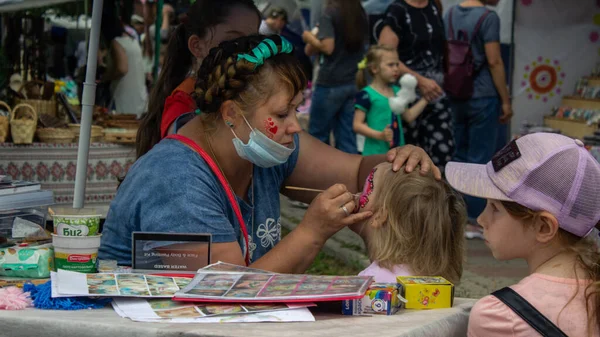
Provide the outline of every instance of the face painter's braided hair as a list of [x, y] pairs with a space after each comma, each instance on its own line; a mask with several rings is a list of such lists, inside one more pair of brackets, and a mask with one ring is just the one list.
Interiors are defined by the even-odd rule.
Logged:
[[[261, 99], [267, 99], [273, 86], [268, 83], [270, 72], [274, 70], [285, 84], [290, 84], [288, 89], [294, 95], [304, 89], [306, 85], [306, 78], [296, 58], [290, 52], [282, 52], [283, 44], [282, 38], [277, 35], [266, 36], [257, 35], [242, 37], [221, 43], [218, 47], [213, 48], [204, 60], [198, 73], [194, 96], [199, 111], [203, 113], [213, 113], [219, 110], [223, 102], [230, 100], [236, 100], [244, 108], [249, 108]], [[254, 49], [266, 39], [270, 39], [277, 48], [277, 54], [264, 59], [264, 64], [258, 64], [243, 58], [237, 58], [241, 54], [251, 54]]]

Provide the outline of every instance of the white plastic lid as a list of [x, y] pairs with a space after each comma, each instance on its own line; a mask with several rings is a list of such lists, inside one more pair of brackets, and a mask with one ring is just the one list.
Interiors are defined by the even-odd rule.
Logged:
[[4, 211], [17, 209], [32, 208], [38, 207], [47, 206], [54, 204], [54, 199], [53, 192], [49, 190], [40, 190], [38, 191], [27, 192], [21, 193], [4, 195], [0, 196], [0, 211]]

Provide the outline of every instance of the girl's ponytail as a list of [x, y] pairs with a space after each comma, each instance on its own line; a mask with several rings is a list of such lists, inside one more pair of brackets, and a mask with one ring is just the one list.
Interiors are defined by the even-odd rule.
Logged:
[[368, 85], [367, 80], [367, 58], [365, 57], [358, 65], [358, 70], [356, 76], [356, 85], [359, 91], [360, 90], [361, 90]]

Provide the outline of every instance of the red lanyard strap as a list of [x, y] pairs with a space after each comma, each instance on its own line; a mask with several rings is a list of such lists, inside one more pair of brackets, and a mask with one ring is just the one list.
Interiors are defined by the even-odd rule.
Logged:
[[233, 192], [227, 181], [211, 157], [195, 142], [187, 137], [176, 134], [172, 134], [165, 138], [170, 139], [175, 139], [187, 145], [197, 152], [208, 165], [216, 176], [223, 187], [230, 202], [235, 214], [238, 219], [242, 233], [244, 236], [246, 252], [245, 253], [245, 262], [247, 266], [250, 264], [249, 249], [249, 244], [247, 228], [243, 219], [240, 209]]

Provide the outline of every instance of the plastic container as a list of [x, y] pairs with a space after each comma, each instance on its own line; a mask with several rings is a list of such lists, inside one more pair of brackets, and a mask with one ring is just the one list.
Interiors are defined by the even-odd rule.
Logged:
[[52, 234], [55, 262], [56, 269], [60, 269], [85, 273], [97, 273], [97, 256], [101, 241], [101, 235], [89, 236], [63, 236]]
[[33, 245], [21, 244], [23, 245], [4, 248], [0, 248], [0, 275], [12, 277], [29, 278], [46, 278], [50, 277], [50, 273], [54, 268], [54, 252], [51, 244], [46, 244], [37, 246]]
[[53, 191], [40, 190], [37, 191], [0, 195], [0, 238], [5, 238], [9, 240], [20, 238], [13, 238], [12, 231], [15, 220], [20, 219], [31, 222], [38, 225], [43, 228], [46, 228], [46, 220], [48, 212], [48, 207], [54, 203]]
[[99, 231], [100, 221], [101, 215], [96, 213], [95, 209], [56, 209], [53, 216], [54, 230], [54, 234], [65, 236], [96, 236]]

